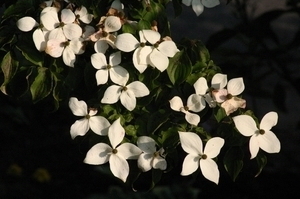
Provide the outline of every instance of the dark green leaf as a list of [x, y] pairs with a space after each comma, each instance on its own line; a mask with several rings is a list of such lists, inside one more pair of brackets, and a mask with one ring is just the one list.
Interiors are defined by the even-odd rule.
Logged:
[[226, 170], [232, 179], [234, 181], [235, 181], [243, 167], [243, 156], [244, 158], [243, 150], [239, 147], [231, 147], [226, 153], [223, 160], [224, 166]]
[[35, 103], [44, 98], [50, 94], [53, 86], [53, 80], [51, 74], [51, 72], [46, 68], [41, 67], [38, 69], [38, 73], [30, 87], [30, 90], [32, 95], [32, 99], [34, 103]]
[[187, 77], [191, 74], [192, 69], [191, 62], [184, 50], [180, 51], [181, 52], [176, 53], [174, 57], [170, 58], [169, 67], [168, 65], [167, 72], [170, 80], [174, 85], [176, 84], [180, 84], [185, 81]]
[[170, 114], [171, 113], [164, 111], [166, 110], [161, 109], [151, 115], [150, 116], [147, 123], [147, 131], [149, 134], [153, 134], [159, 127], [167, 121]]
[[1, 69], [4, 75], [4, 81], [1, 86], [1, 88], [0, 88], [3, 93], [7, 95], [8, 94], [6, 90], [6, 86], [14, 76], [15, 75], [17, 70], [18, 70], [18, 62], [12, 58], [11, 53], [9, 52], [7, 52], [5, 56], [3, 58], [1, 64]]
[[213, 109], [214, 115], [215, 117], [218, 122], [220, 122], [223, 118], [227, 116], [225, 111], [222, 107], [218, 106], [217, 106]]
[[258, 152], [258, 153], [255, 159], [256, 159], [258, 166], [259, 169], [256, 175], [254, 176], [256, 177], [260, 174], [267, 163], [267, 157], [262, 153], [264, 152]]
[[34, 64], [42, 67], [43, 65], [43, 53], [39, 52], [37, 49], [33, 48], [30, 48], [32, 47], [25, 44], [21, 44], [17, 46], [17, 47], [22, 53], [25, 58], [29, 61]]

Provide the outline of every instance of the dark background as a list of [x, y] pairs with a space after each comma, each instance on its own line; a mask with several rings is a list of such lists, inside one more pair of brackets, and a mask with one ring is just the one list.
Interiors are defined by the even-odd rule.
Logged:
[[257, 178], [253, 177], [256, 171], [255, 162], [251, 162], [244, 168], [236, 182], [232, 181], [222, 167], [219, 167], [221, 171], [220, 185], [215, 185], [203, 178], [201, 174], [195, 179], [188, 177], [180, 177], [180, 167], [177, 174], [172, 176], [167, 174], [155, 188], [148, 192], [133, 192], [130, 186], [107, 174], [106, 168], [86, 165], [82, 163], [85, 155], [81, 139], [71, 140], [69, 130], [74, 118], [66, 103], [62, 104], [61, 109], [55, 112], [45, 110], [46, 104], [42, 102], [35, 105], [7, 96], [0, 94], [0, 198], [173, 198], [298, 198], [300, 194], [299, 186], [300, 174], [300, 119], [299, 115], [300, 107], [300, 77], [299, 54], [300, 38], [299, 29], [300, 25], [299, 6], [298, 1], [288, 1], [295, 3], [288, 5], [286, 0], [256, 0], [248, 1], [244, 0], [237, 4], [233, 2], [226, 6], [224, 0], [221, 5], [211, 9], [205, 9], [203, 14], [197, 17], [190, 7], [184, 7], [181, 17], [174, 18], [172, 8], [168, 7], [172, 31], [172, 37], [177, 43], [183, 37], [201, 39], [207, 46], [215, 63], [221, 67], [224, 73], [230, 74], [229, 78], [243, 76], [246, 88], [243, 95], [247, 102], [247, 107], [253, 110], [260, 120], [268, 111], [276, 111], [279, 115], [278, 125], [272, 129], [280, 140], [282, 148], [280, 154], [268, 154], [268, 164]]

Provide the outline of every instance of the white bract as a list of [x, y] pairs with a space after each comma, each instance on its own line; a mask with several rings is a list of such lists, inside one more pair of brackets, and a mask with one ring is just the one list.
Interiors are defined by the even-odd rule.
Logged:
[[193, 173], [200, 167], [202, 173], [205, 178], [217, 184], [218, 184], [219, 180], [219, 171], [216, 162], [211, 158], [215, 158], [219, 153], [224, 144], [224, 139], [220, 138], [221, 137], [216, 137], [209, 139], [203, 151], [203, 145], [202, 141], [198, 135], [194, 133], [190, 132], [179, 132], [180, 141], [183, 149], [188, 154], [185, 158], [182, 166], [182, 170], [181, 175], [185, 176]]
[[81, 38], [75, 38], [69, 41], [60, 39], [56, 38], [58, 39], [50, 39], [47, 41], [47, 45], [45, 51], [46, 53], [55, 58], [62, 56], [63, 60], [63, 61], [67, 66], [74, 67], [74, 64], [76, 60], [76, 54], [81, 54], [84, 52], [83, 47], [83, 39]]
[[233, 117], [233, 121], [234, 121], [236, 127], [241, 134], [248, 137], [251, 137], [249, 143], [249, 147], [251, 155], [251, 159], [255, 158], [260, 148], [266, 152], [269, 153], [277, 153], [279, 152], [281, 147], [280, 142], [276, 136], [271, 130], [271, 128], [277, 124], [278, 118], [278, 114], [275, 112], [268, 112], [262, 119], [260, 123], [259, 128], [257, 127], [256, 123], [252, 117], [248, 115], [241, 115]]
[[205, 100], [211, 108], [215, 107], [216, 106], [216, 102], [213, 99], [209, 91], [209, 88], [207, 84], [207, 80], [203, 77], [201, 77], [193, 84], [194, 88], [197, 95], [201, 96], [201, 103], [205, 105]]
[[154, 140], [150, 137], [146, 136], [140, 136], [137, 141], [137, 146], [144, 152], [139, 156], [138, 161], [138, 166], [143, 172], [147, 172], [148, 171], [152, 168], [156, 169], [165, 170], [167, 166], [167, 162], [166, 161], [162, 155], [163, 151], [164, 151], [162, 147], [160, 150], [156, 151], [156, 144]]
[[[164, 41], [161, 41], [161, 37], [160, 33], [152, 30], [142, 30], [138, 32], [140, 37], [140, 42], [132, 35], [128, 33], [124, 33], [118, 36], [117, 36], [115, 44], [118, 49], [125, 52], [129, 52], [135, 50], [133, 57], [133, 61], [134, 65], [141, 74], [146, 69], [148, 64], [156, 68], [162, 72], [168, 67], [169, 61], [168, 57], [172, 57], [179, 51], [176, 45], [173, 41], [168, 40]], [[146, 46], [146, 41], [153, 45], [151, 46]]]
[[76, 19], [78, 19], [83, 22], [83, 23], [88, 24], [92, 21], [93, 17], [93, 15], [88, 13], [87, 9], [85, 8], [87, 7], [82, 6], [78, 8], [77, 8], [74, 13], [75, 13]]
[[109, 56], [109, 64], [107, 64], [106, 58], [104, 54], [102, 53], [96, 53], [91, 56], [91, 60], [93, 67], [99, 70], [96, 73], [96, 74], [97, 85], [106, 84], [108, 80], [108, 76], [110, 76], [111, 81], [117, 84], [121, 85], [125, 84], [128, 80], [129, 78], [129, 74], [127, 70], [120, 66], [119, 65], [121, 62], [121, 52], [119, 51], [115, 53], [114, 53]]
[[113, 175], [118, 178], [125, 182], [128, 176], [129, 172], [129, 167], [128, 163], [125, 159], [137, 159], [142, 152], [138, 147], [130, 143], [126, 143], [120, 144], [125, 136], [125, 132], [124, 128], [120, 125], [120, 117], [109, 127], [108, 132], [108, 136], [111, 146], [105, 143], [99, 143], [95, 145], [88, 151], [84, 160], [85, 163], [93, 165], [100, 165], [109, 162], [110, 169]]
[[205, 108], [205, 102], [201, 100], [201, 96], [195, 94], [191, 94], [193, 95], [190, 95], [187, 101], [187, 105], [185, 107], [180, 97], [176, 96], [175, 96], [169, 101], [170, 103], [170, 107], [175, 111], [181, 112], [185, 114], [185, 118], [187, 122], [196, 126], [197, 126], [200, 121], [200, 116], [194, 113], [188, 111], [199, 112]]
[[[243, 78], [234, 78], [228, 81], [228, 84], [227, 81], [227, 75], [225, 75], [217, 73], [212, 79], [212, 87], [213, 89], [212, 94], [217, 102], [221, 103], [221, 107], [225, 110], [226, 114], [228, 115], [235, 111], [239, 108], [245, 108], [246, 104], [246, 100], [237, 97], [237, 95], [239, 95], [243, 92], [245, 88], [243, 80]], [[227, 85], [227, 89], [225, 89], [226, 84]]]
[[46, 29], [50, 31], [49, 35], [49, 39], [53, 39], [66, 40], [66, 39], [70, 40], [81, 37], [82, 33], [82, 29], [81, 28], [78, 24], [74, 23], [76, 18], [74, 13], [69, 9], [62, 9], [60, 17], [61, 21], [59, 20], [57, 11], [51, 10], [42, 13], [40, 18], [42, 23]]
[[121, 103], [127, 110], [132, 111], [136, 106], [136, 98], [139, 97], [143, 97], [149, 95], [149, 90], [142, 82], [138, 81], [134, 81], [127, 85], [114, 85], [110, 86], [107, 88], [101, 101], [101, 103], [112, 104], [116, 103], [120, 98]]
[[191, 6], [192, 4], [192, 7], [197, 16], [198, 16], [204, 11], [204, 7], [209, 8], [215, 7], [216, 6], [220, 4], [219, 0], [182, 0], [182, 3], [186, 5], [187, 6]]
[[83, 118], [79, 120], [78, 120], [71, 126], [70, 133], [73, 140], [76, 136], [82, 136], [86, 134], [89, 129], [90, 129], [95, 133], [99, 135], [107, 135], [110, 124], [107, 119], [101, 116], [96, 116], [98, 110], [94, 109], [90, 109], [88, 113], [88, 111], [87, 104], [83, 101], [78, 101], [78, 99], [74, 97], [71, 97], [69, 101], [69, 106], [73, 114], [77, 116], [82, 116]]

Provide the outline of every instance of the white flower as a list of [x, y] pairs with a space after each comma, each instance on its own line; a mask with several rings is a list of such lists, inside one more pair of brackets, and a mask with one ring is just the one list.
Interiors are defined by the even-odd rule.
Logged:
[[115, 9], [120, 12], [121, 11], [123, 11], [124, 7], [124, 5], [119, 1], [121, 0], [114, 0], [111, 5], [111, 8]]
[[129, 78], [129, 74], [127, 70], [120, 66], [119, 65], [121, 62], [121, 52], [119, 51], [115, 53], [114, 53], [109, 56], [109, 64], [107, 64], [106, 58], [104, 54], [102, 53], [96, 53], [91, 56], [91, 60], [93, 67], [99, 70], [96, 73], [97, 86], [98, 85], [107, 83], [108, 79], [108, 75], [114, 84], [115, 83], [121, 85], [125, 84], [128, 80]]
[[36, 22], [36, 20], [31, 17], [25, 16], [27, 17], [20, 18], [17, 22], [17, 27], [22, 31], [27, 32], [32, 30], [33, 28], [38, 27], [38, 28], [35, 29], [32, 36], [35, 46], [39, 51], [45, 51], [46, 47], [46, 43], [48, 36], [49, 31], [48, 31], [44, 28], [38, 26], [40, 25]]
[[190, 132], [179, 132], [179, 134], [181, 145], [184, 151], [188, 153], [188, 154], [185, 158], [183, 163], [181, 175], [185, 176], [191, 174], [197, 170], [199, 166], [204, 177], [209, 180], [217, 184], [218, 184], [219, 180], [219, 171], [216, 162], [211, 158], [215, 158], [219, 153], [224, 144], [224, 139], [217, 137], [212, 138], [207, 142], [203, 152], [203, 145], [202, 141], [198, 135], [194, 133]]
[[[237, 95], [239, 95], [243, 92], [245, 88], [243, 80], [243, 78], [234, 78], [228, 81], [228, 84], [227, 81], [227, 75], [225, 75], [217, 73], [213, 78], [212, 81], [212, 87], [213, 89], [212, 94], [217, 102], [221, 103], [221, 107], [223, 107], [227, 115], [228, 115], [235, 111], [239, 108], [245, 108], [246, 104], [246, 100], [237, 97]], [[225, 89], [226, 83], [227, 85], [227, 89]]]
[[78, 120], [71, 126], [70, 133], [73, 140], [76, 136], [82, 136], [86, 134], [89, 129], [90, 129], [95, 133], [99, 135], [107, 135], [110, 124], [107, 119], [101, 116], [96, 116], [98, 110], [94, 109], [90, 109], [88, 113], [87, 110], [87, 104], [83, 101], [78, 101], [78, 99], [74, 97], [71, 97], [69, 101], [69, 106], [73, 114], [77, 116], [83, 116], [83, 118], [79, 120]]
[[166, 161], [162, 156], [163, 151], [162, 147], [159, 151], [156, 151], [156, 144], [154, 140], [150, 137], [146, 136], [140, 136], [137, 141], [137, 146], [144, 152], [139, 156], [138, 161], [138, 166], [143, 172], [147, 172], [148, 171], [152, 168], [156, 169], [165, 170], [167, 166], [167, 162]]
[[249, 147], [251, 155], [251, 159], [255, 158], [260, 148], [266, 152], [269, 153], [277, 153], [279, 152], [281, 147], [280, 142], [276, 136], [271, 130], [271, 128], [277, 124], [278, 118], [278, 114], [275, 112], [268, 112], [262, 119], [258, 129], [256, 123], [252, 117], [247, 115], [241, 115], [234, 117], [232, 117], [236, 127], [241, 134], [248, 137], [252, 136], [251, 137], [249, 143]]
[[86, 24], [88, 24], [92, 21], [93, 17], [93, 15], [88, 13], [87, 9], [85, 8], [87, 7], [82, 6], [78, 8], [77, 8], [74, 13], [75, 13], [76, 19], [78, 19]]
[[206, 101], [210, 107], [214, 107], [216, 106], [216, 102], [213, 99], [209, 91], [208, 84], [207, 86], [207, 81], [204, 77], [200, 77], [194, 84], [194, 88], [197, 95], [201, 96], [201, 103], [205, 105], [205, 102], [203, 101]]
[[64, 40], [66, 39], [71, 40], [75, 38], [79, 38], [82, 34], [82, 30], [80, 26], [78, 24], [74, 23], [76, 18], [74, 13], [69, 9], [63, 9], [60, 16], [61, 20], [62, 21], [59, 21], [57, 12], [53, 10], [50, 10], [42, 13], [40, 18], [42, 23], [46, 29], [50, 31], [49, 35], [49, 39], [57, 39]]
[[101, 103], [112, 104], [116, 103], [120, 98], [121, 103], [127, 110], [132, 111], [136, 106], [136, 98], [139, 97], [143, 97], [149, 95], [149, 90], [142, 82], [138, 81], [134, 81], [127, 85], [128, 86], [122, 85], [114, 85], [110, 86], [107, 88], [101, 101]]
[[74, 67], [74, 64], [76, 60], [76, 54], [81, 54], [84, 52], [83, 47], [83, 39], [81, 38], [76, 38], [69, 41], [58, 39], [49, 39], [47, 42], [45, 52], [51, 56], [55, 58], [57, 58], [61, 56], [63, 57], [63, 61], [67, 66]]
[[197, 16], [198, 16], [203, 12], [204, 8], [204, 7], [211, 8], [216, 6], [220, 4], [219, 0], [182, 0], [182, 3], [186, 5], [187, 6], [193, 5], [192, 6], [192, 7]]
[[100, 165], [109, 162], [111, 173], [116, 177], [120, 179], [125, 183], [129, 173], [129, 167], [128, 163], [125, 159], [137, 159], [142, 152], [138, 147], [130, 143], [124, 143], [119, 145], [122, 141], [125, 135], [125, 131], [123, 127], [122, 127], [120, 123], [120, 119], [118, 119], [108, 128], [108, 136], [111, 146], [105, 143], [99, 143], [95, 145], [88, 151], [84, 160], [85, 163], [95, 165]]
[[[128, 33], [124, 33], [117, 36], [115, 44], [118, 49], [125, 52], [129, 52], [135, 50], [133, 57], [133, 61], [134, 65], [141, 74], [146, 69], [148, 64], [156, 68], [162, 72], [168, 67], [169, 61], [168, 57], [172, 57], [179, 51], [176, 46], [175, 42], [168, 40], [160, 42], [162, 36], [158, 32], [151, 30], [142, 30], [138, 32], [140, 37], [140, 42], [132, 35]], [[145, 46], [147, 40], [153, 46]]]
[[185, 114], [185, 118], [187, 122], [196, 126], [197, 126], [200, 121], [200, 116], [194, 113], [188, 111], [199, 112], [205, 108], [205, 101], [204, 103], [201, 99], [201, 96], [195, 94], [191, 94], [193, 95], [190, 95], [187, 101], [187, 105], [185, 107], [180, 97], [176, 96], [172, 98], [169, 102], [170, 102], [170, 106], [173, 110], [184, 113]]

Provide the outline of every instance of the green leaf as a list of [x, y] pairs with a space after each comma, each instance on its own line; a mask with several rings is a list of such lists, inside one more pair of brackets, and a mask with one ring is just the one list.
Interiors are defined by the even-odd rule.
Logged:
[[175, 16], [176, 17], [178, 17], [182, 12], [182, 5], [180, 0], [173, 0], [172, 2], [174, 10]]
[[224, 164], [224, 166], [226, 170], [232, 179], [234, 181], [235, 181], [243, 167], [243, 156], [244, 158], [243, 150], [239, 147], [231, 147], [226, 153], [223, 160]]
[[135, 34], [136, 32], [136, 27], [134, 27], [134, 25], [129, 24], [131, 23], [124, 23], [122, 27], [122, 32], [124, 33], [128, 33]]
[[262, 152], [258, 152], [258, 153], [255, 159], [256, 159], [259, 169], [256, 175], [255, 176], [256, 178], [259, 174], [260, 176], [260, 174], [267, 163], [267, 157]]
[[146, 29], [150, 29], [151, 27], [151, 23], [149, 21], [142, 19], [138, 22], [138, 29], [141, 30]]
[[34, 64], [41, 67], [43, 66], [43, 53], [39, 52], [37, 49], [33, 48], [30, 48], [32, 47], [25, 44], [21, 44], [16, 47], [21, 51], [23, 56], [29, 61]]
[[149, 134], [153, 134], [159, 127], [167, 121], [168, 121], [170, 113], [165, 111], [164, 109], [161, 109], [156, 112], [155, 112], [151, 115], [150, 116], [147, 123], [147, 131]]
[[163, 173], [164, 172], [158, 169], [152, 169], [152, 184], [149, 190], [155, 187], [155, 186], [161, 179]]
[[213, 109], [214, 115], [215, 117], [218, 122], [219, 122], [224, 118], [227, 116], [225, 111], [222, 107], [218, 106], [217, 106]]
[[16, 3], [8, 7], [5, 11], [3, 15], [4, 20], [5, 19], [16, 16], [24, 16], [28, 14], [28, 13], [33, 14], [35, 9], [36, 9], [39, 7], [40, 1], [38, 0], [18, 0]]
[[32, 99], [35, 104], [37, 102], [44, 98], [50, 94], [53, 86], [53, 81], [51, 73], [48, 68], [41, 67], [38, 69], [38, 73], [30, 87], [30, 90], [32, 95]]
[[18, 62], [12, 58], [11, 53], [9, 52], [7, 52], [5, 56], [3, 58], [1, 64], [1, 69], [4, 75], [4, 81], [1, 86], [0, 88], [3, 93], [7, 95], [8, 94], [6, 89], [6, 85], [9, 83], [16, 73], [18, 69]]
[[187, 78], [191, 73], [192, 69], [191, 62], [184, 50], [180, 51], [181, 52], [176, 53], [174, 57], [170, 58], [169, 67], [168, 65], [167, 71], [169, 78], [173, 85], [178, 84], [180, 84], [186, 80]]

